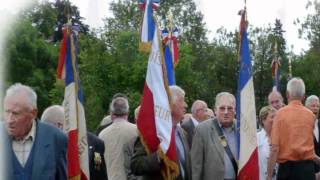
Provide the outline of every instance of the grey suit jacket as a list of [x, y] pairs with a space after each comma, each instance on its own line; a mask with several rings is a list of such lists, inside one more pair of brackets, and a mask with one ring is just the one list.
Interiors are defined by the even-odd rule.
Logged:
[[187, 133], [180, 127], [175, 127], [179, 129], [178, 130], [181, 136], [181, 138], [184, 148], [185, 152], [184, 150], [186, 160], [185, 167], [186, 175], [185, 180], [191, 180], [191, 167], [190, 150], [190, 146], [188, 142]]
[[195, 134], [193, 138], [193, 142], [191, 150], [192, 174], [192, 180], [213, 180], [211, 179], [224, 180], [224, 149], [221, 143], [217, 132], [215, 128], [213, 123], [213, 119], [209, 119], [201, 123], [197, 126], [195, 130]]
[[[32, 175], [31, 180], [42, 180], [44, 179], [49, 180], [57, 180], [55, 179], [63, 180], [67, 179], [67, 165], [66, 161], [67, 141], [67, 136], [61, 131], [57, 128], [47, 124], [37, 121], [37, 125], [35, 139], [33, 146], [34, 150], [33, 160]], [[14, 156], [13, 151], [11, 151], [11, 157]]]
[[181, 125], [182, 128], [186, 131], [187, 135], [187, 139], [190, 146], [191, 148], [192, 144], [192, 140], [194, 135], [194, 132], [195, 128], [194, 123], [193, 123], [191, 118], [188, 119], [184, 121], [183, 122]]

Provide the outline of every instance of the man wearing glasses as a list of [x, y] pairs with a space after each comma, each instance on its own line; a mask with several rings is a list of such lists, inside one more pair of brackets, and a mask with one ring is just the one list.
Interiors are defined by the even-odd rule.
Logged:
[[193, 104], [191, 108], [192, 116], [188, 119], [185, 120], [181, 125], [181, 126], [187, 133], [188, 141], [191, 147], [192, 143], [192, 139], [194, 135], [194, 130], [197, 125], [201, 122], [207, 119], [207, 105], [204, 101], [200, 100], [196, 100]]
[[236, 105], [235, 97], [231, 94], [227, 92], [221, 92], [216, 96], [216, 100], [215, 107], [216, 118], [205, 121], [197, 126], [195, 130], [195, 134], [193, 138], [193, 142], [191, 150], [192, 174], [192, 180], [201, 180], [222, 179], [227, 180], [236, 179], [237, 171], [237, 151], [236, 134], [235, 119], [234, 121], [235, 113], [235, 103]]

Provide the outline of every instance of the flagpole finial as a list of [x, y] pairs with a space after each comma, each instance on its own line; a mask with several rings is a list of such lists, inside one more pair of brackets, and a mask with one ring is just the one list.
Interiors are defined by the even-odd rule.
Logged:
[[292, 76], [292, 60], [290, 56], [288, 60], [289, 62], [289, 77], [291, 80]]

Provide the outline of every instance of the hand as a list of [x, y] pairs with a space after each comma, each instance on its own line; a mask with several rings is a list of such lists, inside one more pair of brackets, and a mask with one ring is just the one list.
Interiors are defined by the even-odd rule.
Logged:
[[319, 172], [315, 174], [316, 178], [316, 180], [320, 180], [320, 172]]
[[272, 180], [272, 177], [268, 175], [266, 179], [267, 180]]
[[314, 159], [313, 160], [316, 164], [320, 165], [320, 157], [316, 155]]

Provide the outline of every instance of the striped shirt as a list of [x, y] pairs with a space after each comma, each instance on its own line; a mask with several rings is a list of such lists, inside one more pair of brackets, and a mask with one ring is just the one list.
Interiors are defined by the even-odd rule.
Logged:
[[18, 140], [13, 138], [12, 145], [13, 150], [17, 158], [22, 166], [24, 167], [28, 159], [30, 153], [32, 149], [33, 144], [34, 144], [36, 129], [36, 123], [33, 121], [31, 130], [29, 132], [24, 138]]

